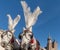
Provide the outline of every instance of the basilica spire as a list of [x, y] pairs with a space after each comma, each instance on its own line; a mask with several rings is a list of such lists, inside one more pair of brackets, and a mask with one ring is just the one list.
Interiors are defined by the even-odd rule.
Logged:
[[50, 32], [49, 31], [48, 40], [51, 40]]

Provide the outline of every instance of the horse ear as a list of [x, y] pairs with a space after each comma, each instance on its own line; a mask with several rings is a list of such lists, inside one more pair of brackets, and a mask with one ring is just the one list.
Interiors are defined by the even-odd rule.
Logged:
[[10, 14], [7, 14], [8, 18], [8, 28], [10, 31], [13, 26], [11, 25], [13, 25], [13, 21]]
[[14, 19], [13, 24], [13, 30], [15, 27], [18, 23], [20, 19], [20, 15], [16, 15], [18, 16]]

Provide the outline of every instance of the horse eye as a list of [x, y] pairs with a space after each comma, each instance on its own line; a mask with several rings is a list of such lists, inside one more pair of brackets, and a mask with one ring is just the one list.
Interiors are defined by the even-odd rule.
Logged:
[[10, 34], [9, 36], [11, 36]]
[[31, 35], [29, 34], [29, 36], [33, 36]]

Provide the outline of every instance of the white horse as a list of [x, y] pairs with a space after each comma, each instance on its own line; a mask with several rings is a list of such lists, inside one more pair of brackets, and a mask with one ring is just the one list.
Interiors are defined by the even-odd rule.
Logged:
[[29, 43], [31, 39], [33, 36], [31, 31], [23, 29], [23, 31], [19, 36], [19, 40], [20, 38], [21, 42], [20, 46], [21, 50], [29, 50], [27, 48], [29, 47]]
[[5, 48], [5, 50], [13, 50], [13, 48], [17, 49], [18, 50], [19, 46], [19, 43], [17, 39], [16, 40], [14, 36], [15, 28], [15, 27], [18, 23], [20, 19], [20, 15], [18, 15], [13, 21], [10, 15], [9, 14], [7, 15], [9, 20], [8, 26], [8, 30], [3, 30], [2, 34], [1, 35], [1, 46]]
[[[37, 42], [36, 39], [32, 36], [33, 34], [32, 34], [32, 27], [36, 22], [37, 21], [38, 15], [42, 13], [42, 11], [40, 10], [39, 6], [34, 11], [33, 13], [30, 11], [30, 7], [28, 7], [27, 3], [25, 1], [21, 1], [21, 4], [24, 12], [25, 22], [26, 23], [26, 28], [23, 30], [23, 33], [20, 35], [20, 39], [22, 37], [21, 45], [23, 49], [25, 47], [25, 50], [28, 50], [28, 48], [29, 46], [32, 46], [32, 50], [35, 50]], [[32, 43], [33, 40], [35, 41]], [[32, 39], [34, 39], [32, 40]], [[29, 45], [30, 44], [30, 45]]]

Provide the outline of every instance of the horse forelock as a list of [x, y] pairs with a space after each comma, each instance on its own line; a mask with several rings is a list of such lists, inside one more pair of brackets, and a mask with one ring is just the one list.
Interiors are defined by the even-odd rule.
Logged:
[[11, 32], [9, 33], [13, 34], [12, 31], [8, 30], [5, 32]]
[[32, 33], [30, 30], [26, 29], [25, 31], [24, 29], [24, 33], [28, 32]]

